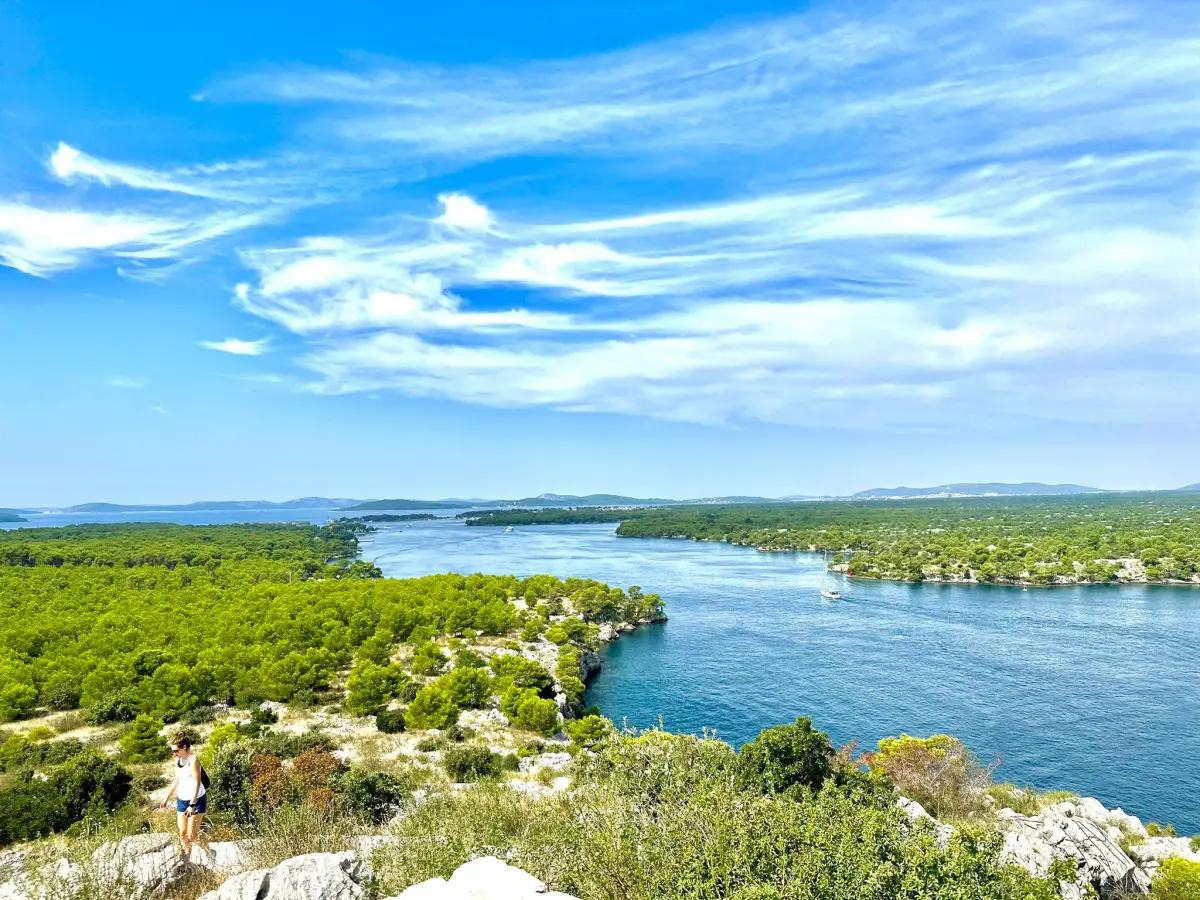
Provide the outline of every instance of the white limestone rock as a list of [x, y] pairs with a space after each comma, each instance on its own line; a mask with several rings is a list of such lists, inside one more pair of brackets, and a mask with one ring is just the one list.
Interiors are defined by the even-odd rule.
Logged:
[[98, 879], [118, 886], [126, 896], [150, 897], [161, 896], [186, 876], [189, 866], [183, 856], [177, 837], [169, 834], [157, 833], [136, 835], [124, 838], [117, 842], [104, 844], [93, 853], [92, 860]]
[[221, 887], [204, 895], [200, 900], [360, 900], [367, 896], [366, 885], [372, 877], [370, 868], [353, 850], [338, 853], [314, 853], [291, 858], [270, 869], [261, 869], [234, 876], [226, 881]]
[[1085, 886], [1091, 884], [1102, 898], [1149, 893], [1150, 879], [1108, 835], [1101, 826], [1081, 815], [1067, 816], [1052, 810], [1030, 817], [1005, 809], [997, 815], [1006, 829], [1003, 856], [1038, 877], [1046, 877], [1055, 858], [1074, 859], [1077, 865], [1078, 883], [1061, 882], [1060, 887], [1066, 900], [1082, 897]]
[[1130, 844], [1128, 855], [1141, 867], [1149, 871], [1157, 868], [1165, 859], [1177, 857], [1200, 863], [1200, 853], [1191, 850], [1189, 838], [1158, 836], [1147, 838], [1139, 843]]
[[620, 634], [616, 626], [611, 623], [604, 623], [599, 628], [597, 637], [602, 642], [608, 643], [617, 640]]
[[570, 895], [554, 891], [547, 891], [545, 884], [533, 876], [494, 857], [483, 857], [471, 861], [458, 868], [448, 880], [436, 878], [411, 886], [392, 900], [578, 900]]
[[452, 875], [448, 882], [450, 887], [463, 891], [472, 900], [512, 900], [546, 892], [546, 885], [531, 875], [494, 857], [483, 857], [471, 861], [459, 867]]

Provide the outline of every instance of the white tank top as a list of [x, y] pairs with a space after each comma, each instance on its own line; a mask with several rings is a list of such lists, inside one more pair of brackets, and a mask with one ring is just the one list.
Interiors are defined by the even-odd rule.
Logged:
[[192, 763], [195, 757], [191, 754], [184, 760], [177, 760], [176, 763], [178, 780], [177, 784], [176, 795], [180, 800], [191, 801], [195, 797], [205, 796], [206, 792], [202, 782], [199, 786], [199, 793], [195, 793], [197, 785]]

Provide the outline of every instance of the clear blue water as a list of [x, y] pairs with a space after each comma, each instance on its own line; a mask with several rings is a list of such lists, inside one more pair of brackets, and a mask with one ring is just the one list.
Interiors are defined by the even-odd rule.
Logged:
[[[611, 525], [520, 527], [514, 530], [466, 527], [457, 522], [423, 522], [380, 530], [362, 552], [392, 578], [453, 571], [590, 577], [663, 594], [671, 621], [626, 636], [606, 650], [606, 667], [590, 688], [589, 699], [618, 721], [693, 733], [709, 727], [737, 746], [764, 728], [808, 714], [840, 744], [856, 738], [862, 749], [891, 734], [955, 733], [985, 759], [1002, 758], [996, 777], [1042, 789], [1062, 788], [1093, 796], [1147, 819], [1173, 823], [1183, 833], [1200, 833], [1200, 590], [1135, 586], [1046, 590], [859, 582], [842, 585], [843, 601], [820, 599], [821, 559], [816, 555], [763, 553], [721, 544], [616, 538]], [[194, 524], [279, 520], [280, 511], [39, 517], [28, 525], [57, 525], [93, 521], [179, 521]], [[283, 513], [288, 520], [326, 522], [330, 510]]]
[[707, 727], [738, 746], [763, 728], [807, 714], [839, 744], [855, 739], [866, 749], [887, 734], [957, 734], [984, 759], [1002, 758], [997, 778], [1040, 788], [1074, 790], [1150, 820], [1174, 823], [1183, 834], [1200, 831], [1200, 590], [1135, 586], [1022, 590], [1014, 588], [843, 582], [843, 601], [820, 599], [822, 561], [816, 554], [764, 553], [723, 544], [616, 538], [611, 525], [519, 527], [512, 532], [440, 522], [380, 531], [363, 551], [389, 576], [402, 577], [445, 571], [581, 576], [663, 594], [671, 621], [627, 635], [608, 649], [605, 667], [587, 697], [612, 718], [642, 727], [661, 722], [672, 731], [698, 732]]

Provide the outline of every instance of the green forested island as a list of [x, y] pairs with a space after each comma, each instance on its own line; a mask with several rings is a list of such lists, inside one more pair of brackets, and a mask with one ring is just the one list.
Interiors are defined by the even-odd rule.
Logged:
[[855, 577], [919, 581], [1050, 584], [1138, 582], [1200, 584], [1200, 497], [1186, 492], [902, 501], [824, 502], [627, 510], [503, 511], [469, 517], [470, 525], [515, 525], [619, 522], [618, 536], [722, 541], [767, 551], [829, 551], [832, 566]]

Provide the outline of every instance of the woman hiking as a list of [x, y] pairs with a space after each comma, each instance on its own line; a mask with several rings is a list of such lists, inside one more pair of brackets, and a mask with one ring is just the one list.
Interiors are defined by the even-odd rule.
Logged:
[[207, 808], [207, 793], [199, 760], [191, 751], [191, 740], [186, 733], [180, 732], [172, 739], [171, 748], [175, 763], [175, 776], [163, 805], [164, 810], [173, 796], [177, 798], [176, 806], [178, 829], [184, 857], [190, 858], [193, 843], [198, 844], [202, 852], [208, 856], [212, 853], [207, 838], [201, 831]]

